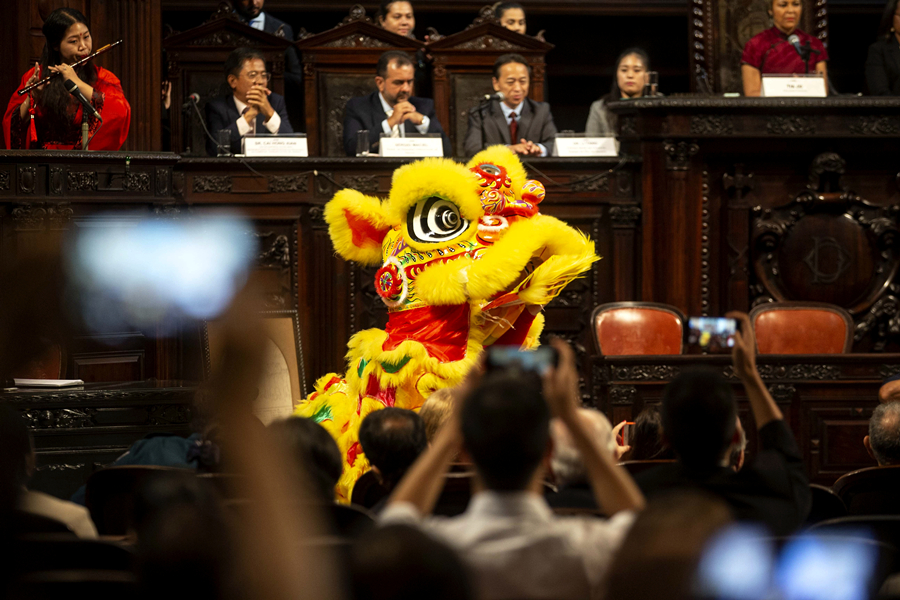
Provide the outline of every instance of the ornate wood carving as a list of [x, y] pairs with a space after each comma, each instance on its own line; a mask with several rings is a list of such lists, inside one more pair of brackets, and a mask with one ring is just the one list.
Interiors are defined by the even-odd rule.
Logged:
[[246, 36], [227, 30], [220, 30], [209, 34], [191, 41], [189, 45], [198, 46], [244, 47], [253, 46], [257, 43]]
[[348, 35], [326, 43], [322, 44], [322, 48], [391, 48], [391, 45], [383, 41], [363, 34], [356, 33]]
[[691, 116], [690, 125], [690, 135], [713, 135], [720, 136], [733, 134], [735, 128], [733, 118], [729, 115], [702, 114]]
[[766, 125], [766, 130], [768, 134], [781, 136], [788, 135], [812, 135], [816, 133], [816, 127], [815, 120], [809, 116], [791, 116], [777, 115], [770, 118]]
[[308, 212], [313, 229], [319, 229], [328, 228], [324, 218], [324, 208], [321, 206], [310, 206]]
[[94, 417], [98, 410], [94, 408], [62, 408], [60, 409], [36, 409], [23, 411], [21, 414], [30, 428], [36, 429], [82, 428], [94, 426]]
[[581, 176], [575, 176], [570, 179], [568, 184], [571, 189], [576, 192], [583, 192], [604, 193], [609, 192], [609, 173], [604, 172], [596, 174]]
[[272, 232], [254, 234], [261, 240], [272, 239], [268, 247], [261, 250], [257, 258], [257, 264], [262, 267], [272, 267], [289, 268], [291, 264], [290, 242], [286, 235], [276, 235]]
[[762, 379], [799, 380], [833, 380], [840, 378], [840, 368], [834, 365], [824, 364], [813, 364], [779, 365], [765, 364], [758, 366], [758, 370]]
[[169, 170], [164, 168], [156, 168], [156, 196], [167, 196], [169, 191]]
[[8, 191], [10, 188], [10, 172], [7, 170], [2, 170], [0, 173], [0, 191]]
[[70, 192], [83, 192], [96, 191], [98, 186], [98, 174], [94, 171], [69, 171], [67, 174], [67, 190]]
[[636, 227], [640, 219], [642, 212], [641, 207], [637, 205], [616, 205], [609, 208], [609, 214], [614, 228], [627, 228], [632, 229]]
[[49, 172], [49, 183], [48, 190], [51, 195], [60, 195], [63, 193], [64, 181], [64, 171], [62, 167], [58, 166], [51, 166]]
[[194, 177], [192, 188], [195, 193], [230, 193], [232, 188], [232, 178], [229, 176], [222, 176], [214, 175], [206, 176], [200, 175]]
[[40, 230], [45, 228], [54, 229], [64, 229], [72, 217], [74, 212], [69, 203], [32, 203], [15, 205], [11, 212], [16, 231]]
[[151, 192], [151, 178], [149, 173], [143, 173], [128, 172], [125, 176], [123, 187], [126, 191], [133, 192]]
[[18, 167], [18, 189], [19, 193], [29, 195], [34, 193], [36, 184], [37, 174], [36, 167], [29, 165], [23, 165]]
[[456, 46], [455, 49], [466, 50], [490, 50], [515, 51], [526, 50], [524, 46], [510, 42], [510, 41], [491, 35], [483, 35], [462, 43]]
[[609, 400], [612, 405], [633, 405], [637, 397], [637, 389], [633, 386], [625, 386], [615, 385], [609, 387]]
[[664, 149], [666, 153], [666, 169], [674, 171], [688, 171], [691, 159], [699, 150], [699, 146], [694, 142], [690, 141], [676, 141], [668, 140], [664, 142]]
[[704, 316], [709, 316], [711, 291], [710, 274], [710, 226], [709, 173], [705, 169], [702, 174], [701, 221], [701, 314]]
[[900, 118], [894, 116], [878, 115], [872, 116], [859, 116], [851, 123], [849, 128], [852, 133], [859, 135], [895, 135], [900, 133]]
[[308, 190], [308, 177], [304, 175], [272, 175], [268, 179], [269, 190], [274, 193], [282, 193], [286, 192], [301, 193], [306, 193]]
[[669, 380], [674, 378], [679, 374], [680, 370], [676, 367], [669, 365], [637, 365], [624, 367], [614, 366], [611, 368], [610, 381], [654, 381]]
[[363, 193], [376, 193], [378, 190], [378, 178], [373, 175], [362, 175], [352, 176], [346, 175], [341, 177], [341, 183], [346, 188], [354, 189]]
[[345, 24], [357, 21], [361, 21], [369, 23], [372, 23], [372, 20], [366, 16], [366, 10], [361, 4], [357, 4], [352, 6], [347, 16], [342, 20], [341, 24]]
[[165, 405], [156, 405], [148, 407], [148, 415], [147, 424], [153, 426], [180, 424], [190, 424], [192, 417], [192, 409], [189, 405], [167, 404]]

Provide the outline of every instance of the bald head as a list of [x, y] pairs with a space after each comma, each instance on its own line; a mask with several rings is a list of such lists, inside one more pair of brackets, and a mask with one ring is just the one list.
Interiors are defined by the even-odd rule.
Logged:
[[877, 405], [869, 423], [868, 445], [874, 457], [880, 465], [900, 465], [900, 402], [895, 401]]

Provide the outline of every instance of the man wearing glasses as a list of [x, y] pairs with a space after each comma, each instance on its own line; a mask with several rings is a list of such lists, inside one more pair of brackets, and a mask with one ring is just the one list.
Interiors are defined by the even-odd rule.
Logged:
[[[228, 85], [232, 90], [232, 94], [211, 99], [206, 105], [206, 118], [209, 129], [213, 136], [217, 136], [219, 130], [231, 130], [231, 153], [236, 154], [241, 152], [241, 139], [248, 134], [257, 133], [285, 134], [293, 132], [287, 115], [285, 102], [283, 97], [270, 91], [267, 87], [269, 79], [263, 54], [256, 50], [248, 48], [238, 48], [231, 53], [225, 63], [225, 72]], [[206, 143], [207, 154], [215, 157], [218, 151], [215, 140], [208, 139]]]

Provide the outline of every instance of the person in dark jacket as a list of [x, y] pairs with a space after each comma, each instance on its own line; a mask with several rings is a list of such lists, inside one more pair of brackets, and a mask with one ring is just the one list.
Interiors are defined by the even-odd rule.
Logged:
[[870, 45], [865, 68], [868, 91], [870, 95], [879, 96], [900, 96], [900, 0], [889, 0], [885, 8], [879, 27], [877, 41]]

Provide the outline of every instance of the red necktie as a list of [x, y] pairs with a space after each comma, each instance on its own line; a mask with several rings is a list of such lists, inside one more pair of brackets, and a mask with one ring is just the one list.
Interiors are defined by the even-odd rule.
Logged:
[[517, 135], [518, 125], [516, 119], [516, 115], [515, 111], [510, 113], [510, 119], [509, 127], [511, 140], [511, 144], [515, 144], [518, 143]]

